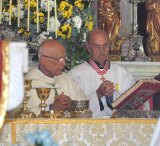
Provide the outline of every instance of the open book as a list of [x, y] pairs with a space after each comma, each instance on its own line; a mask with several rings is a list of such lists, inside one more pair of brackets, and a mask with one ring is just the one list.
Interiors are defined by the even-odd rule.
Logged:
[[141, 106], [146, 101], [151, 97], [157, 93], [158, 92], [160, 92], [160, 81], [152, 80], [138, 80], [134, 85], [118, 98], [112, 103], [112, 105], [113, 109], [117, 109], [130, 110], [134, 110]]

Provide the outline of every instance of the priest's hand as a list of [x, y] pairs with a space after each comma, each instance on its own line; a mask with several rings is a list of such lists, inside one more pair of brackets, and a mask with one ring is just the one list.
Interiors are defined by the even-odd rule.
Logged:
[[115, 87], [113, 83], [113, 82], [105, 80], [99, 87], [96, 91], [98, 98], [101, 98], [103, 96], [108, 96], [108, 97], [112, 96], [114, 91], [116, 90], [114, 89]]
[[66, 95], [64, 95], [64, 93], [61, 94], [55, 97], [55, 100], [53, 104], [53, 110], [60, 110], [64, 111], [65, 110], [69, 110], [71, 106], [72, 101], [70, 97]]

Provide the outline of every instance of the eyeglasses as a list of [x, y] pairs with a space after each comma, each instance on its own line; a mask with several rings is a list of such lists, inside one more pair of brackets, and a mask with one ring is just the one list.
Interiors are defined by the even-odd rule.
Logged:
[[106, 43], [102, 45], [95, 44], [91, 44], [91, 47], [96, 50], [100, 50], [101, 48], [104, 49], [110, 48], [110, 43]]
[[41, 56], [43, 56], [51, 59], [55, 61], [60, 62], [65, 61], [67, 58], [67, 56], [59, 57], [55, 58], [57, 57], [52, 57], [44, 55]]

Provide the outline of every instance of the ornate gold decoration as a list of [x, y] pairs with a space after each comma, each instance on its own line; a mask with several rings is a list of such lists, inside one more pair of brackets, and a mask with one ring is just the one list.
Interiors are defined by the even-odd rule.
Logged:
[[110, 54], [109, 56], [109, 60], [114, 61], [121, 61], [121, 59], [122, 59], [120, 55], [115, 55], [111, 54], [113, 55]]
[[14, 117], [17, 118], [36, 118], [36, 116], [33, 112], [29, 111], [27, 105], [28, 101], [30, 98], [31, 97], [27, 95], [27, 92], [31, 90], [32, 85], [31, 84], [32, 80], [25, 80], [24, 84], [25, 86], [24, 90], [25, 90], [24, 98], [23, 102], [23, 106], [24, 107], [20, 108], [20, 110], [14, 113]]
[[0, 130], [3, 124], [6, 113], [7, 105], [9, 94], [9, 76], [10, 72], [9, 63], [9, 42], [7, 41], [0, 41], [1, 44], [0, 49], [1, 53], [0, 54], [2, 58], [2, 79], [1, 83], [2, 82], [1, 86], [2, 86], [0, 90], [1, 90], [0, 101]]
[[40, 100], [41, 100], [41, 104], [40, 102], [39, 107], [41, 108], [40, 115], [39, 113], [38, 118], [46, 117], [45, 116], [45, 111], [46, 113], [45, 108], [46, 106], [47, 108], [47, 104], [45, 102], [49, 96], [50, 94], [50, 90], [52, 89], [48, 88], [36, 88], [37, 94]]
[[148, 47], [147, 50], [149, 54], [152, 58], [155, 61], [159, 61], [159, 59], [157, 59], [157, 55], [158, 56], [160, 57], [160, 1], [150, 0], [148, 0], [146, 4], [146, 9], [148, 12], [147, 16], [146, 29], [149, 35], [148, 41], [147, 44]]
[[121, 56], [121, 46], [123, 42], [124, 39], [121, 38], [117, 35], [119, 35], [119, 31], [121, 23], [120, 16], [120, 8], [119, 4], [120, 0], [101, 0], [99, 1], [98, 14], [98, 27], [104, 29], [107, 33], [112, 44], [111, 45], [111, 55], [116, 56]]
[[47, 118], [61, 118], [65, 116], [64, 111], [54, 110], [50, 110], [52, 111], [46, 112], [44, 113], [44, 117]]

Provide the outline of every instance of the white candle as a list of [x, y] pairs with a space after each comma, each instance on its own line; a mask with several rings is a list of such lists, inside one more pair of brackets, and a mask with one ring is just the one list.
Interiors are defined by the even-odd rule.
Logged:
[[0, 0], [0, 25], [2, 22], [2, 0]]
[[28, 0], [28, 9], [27, 22], [27, 31], [29, 31], [30, 27], [30, 0]]
[[12, 0], [10, 0], [9, 15], [9, 25], [11, 25], [11, 21], [12, 13]]
[[18, 27], [20, 27], [20, 0], [17, 0], [17, 9], [18, 13], [17, 20]]
[[50, 0], [48, 0], [47, 5], [48, 12], [47, 23], [47, 32], [49, 35], [50, 23], [49, 25], [50, 21]]
[[57, 39], [57, 7], [56, 0], [54, 0], [54, 6], [55, 18], [55, 36]]
[[37, 33], [39, 33], [39, 0], [36, 0], [37, 5], [36, 9], [37, 17]]

